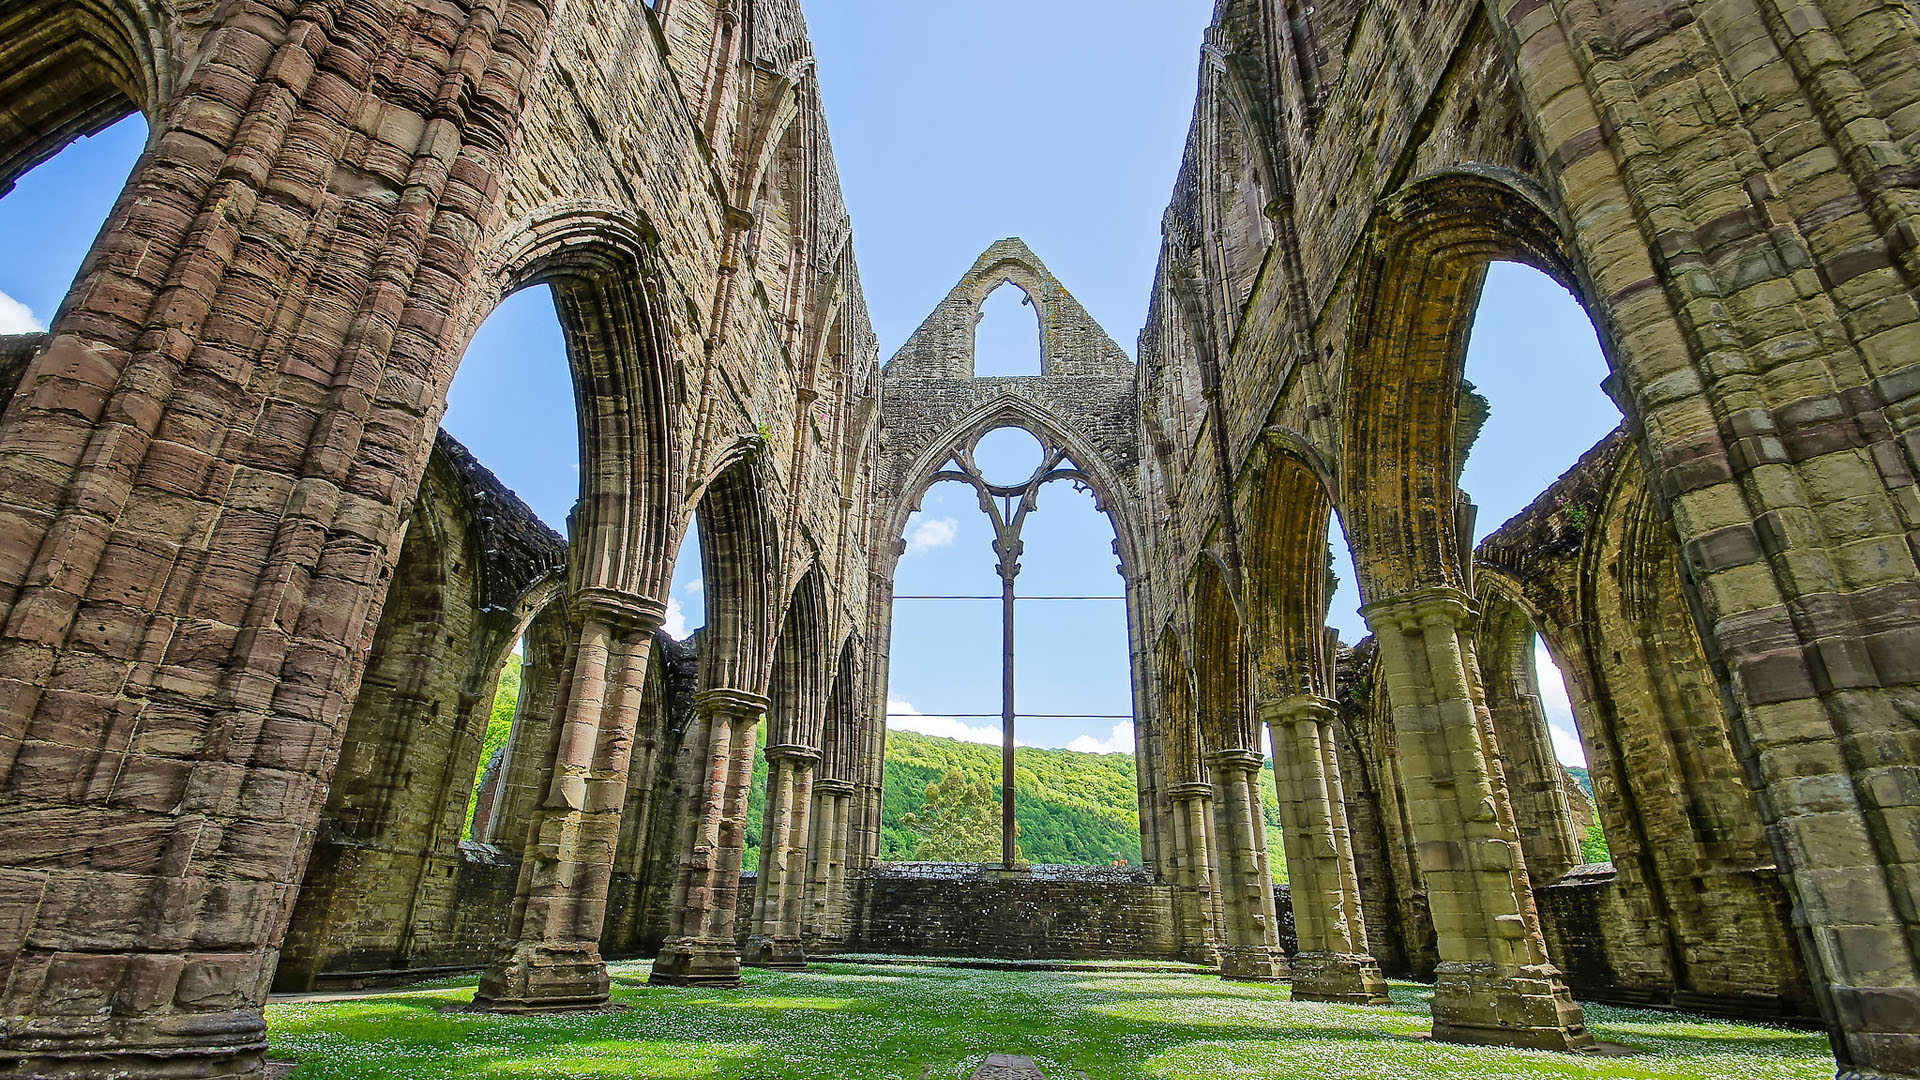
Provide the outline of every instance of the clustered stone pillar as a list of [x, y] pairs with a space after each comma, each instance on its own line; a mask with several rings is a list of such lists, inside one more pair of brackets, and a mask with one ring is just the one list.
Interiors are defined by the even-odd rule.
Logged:
[[1212, 966], [1219, 964], [1211, 833], [1212, 785], [1204, 782], [1177, 784], [1170, 791], [1170, 803], [1173, 808], [1172, 835], [1179, 905], [1178, 913], [1183, 958], [1190, 962]]
[[1298, 946], [1291, 960], [1294, 999], [1379, 1005], [1388, 1001], [1386, 981], [1369, 951], [1337, 752], [1332, 727], [1337, 711], [1336, 703], [1310, 694], [1261, 704], [1261, 715], [1270, 730]]
[[741, 961], [735, 935], [736, 909], [745, 842], [746, 811], [752, 779], [756, 727], [770, 704], [765, 696], [732, 689], [707, 689], [696, 696], [691, 745], [706, 747], [699, 757], [704, 778], [692, 824], [690, 842], [683, 852], [672, 903], [671, 932], [653, 966], [650, 983], [671, 985], [738, 985]]
[[1472, 636], [1475, 610], [1464, 592], [1436, 587], [1373, 603], [1362, 611], [1378, 640], [1413, 831], [1428, 892], [1440, 959], [1432, 1008], [1435, 1039], [1569, 1051], [1592, 1044], [1582, 1015], [1547, 956], [1511, 809], [1500, 775], [1490, 723], [1473, 680]]
[[1252, 750], [1224, 750], [1207, 755], [1214, 790], [1215, 836], [1224, 921], [1220, 951], [1221, 977], [1242, 981], [1275, 981], [1287, 978], [1288, 970], [1280, 949], [1272, 878], [1266, 850], [1259, 790], [1262, 755]]
[[627, 788], [628, 771], [653, 636], [664, 620], [663, 604], [590, 588], [574, 597], [573, 610], [578, 629], [547, 749], [547, 792], [530, 825], [506, 945], [484, 974], [474, 1000], [475, 1008], [505, 1012], [554, 1011], [605, 1007], [611, 986], [599, 948]]
[[798, 970], [806, 965], [803, 928], [815, 767], [820, 753], [801, 745], [780, 745], [765, 750], [769, 766], [762, 861], [755, 907], [755, 927], [747, 948], [746, 961], [751, 966], [781, 970]]
[[846, 874], [856, 786], [847, 780], [827, 778], [814, 783], [813, 837], [809, 846], [810, 868], [806, 900], [808, 911], [805, 935], [808, 947], [815, 952], [833, 952], [842, 947], [846, 939]]

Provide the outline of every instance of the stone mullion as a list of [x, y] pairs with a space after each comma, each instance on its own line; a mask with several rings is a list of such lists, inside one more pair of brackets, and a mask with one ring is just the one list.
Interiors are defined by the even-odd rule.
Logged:
[[1215, 796], [1215, 840], [1219, 850], [1219, 878], [1225, 918], [1220, 951], [1221, 976], [1242, 981], [1273, 981], [1286, 977], [1286, 963], [1280, 956], [1272, 880], [1264, 870], [1263, 844], [1258, 834], [1265, 827], [1258, 819], [1257, 776], [1262, 765], [1258, 752], [1232, 750], [1210, 754], [1208, 760]]
[[1409, 810], [1441, 954], [1432, 1009], [1436, 1039], [1569, 1050], [1590, 1044], [1581, 1013], [1546, 957], [1544, 940], [1526, 886], [1517, 837], [1497, 805], [1504, 793], [1492, 773], [1462, 635], [1470, 633], [1473, 610], [1464, 595], [1449, 589], [1432, 589], [1368, 605], [1364, 612], [1377, 637], [1402, 758]]
[[744, 852], [745, 816], [752, 776], [756, 727], [769, 706], [765, 696], [725, 688], [703, 690], [696, 699], [695, 711], [706, 714], [709, 735], [704, 773], [706, 782], [696, 808], [689, 847], [682, 854], [669, 935], [655, 963], [650, 982], [671, 985], [738, 985], [741, 960], [734, 932], [739, 881]]
[[1331, 741], [1330, 717], [1336, 714], [1337, 704], [1314, 696], [1300, 696], [1262, 704], [1263, 719], [1270, 725], [1299, 949], [1291, 961], [1295, 999], [1378, 1004], [1386, 1001], [1386, 983], [1368, 950], [1350, 838], [1347, 834], [1337, 760]]
[[628, 773], [653, 636], [665, 614], [661, 605], [585, 590], [578, 601], [580, 628], [572, 667], [549, 745], [546, 795], [529, 828], [507, 942], [488, 969], [475, 996], [476, 1007], [505, 1013], [602, 1007], [609, 999], [609, 981], [599, 947], [627, 792]]

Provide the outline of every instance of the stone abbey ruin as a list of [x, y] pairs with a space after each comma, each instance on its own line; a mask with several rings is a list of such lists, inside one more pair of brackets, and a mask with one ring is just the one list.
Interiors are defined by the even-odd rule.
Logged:
[[[147, 149], [48, 334], [0, 339], [8, 398], [0, 427], [0, 1077], [254, 1077], [263, 1072], [269, 992], [484, 967], [477, 1007], [511, 1013], [604, 1006], [608, 957], [652, 956], [655, 983], [731, 985], [744, 964], [788, 969], [834, 952], [1196, 959], [1231, 979], [1290, 980], [1296, 1000], [1379, 1001], [1388, 976], [1430, 980], [1436, 1039], [1566, 1050], [1590, 1043], [1577, 999], [1823, 1022], [1845, 1077], [1920, 1078], [1920, 22], [1900, 0], [1219, 0], [1137, 355], [1110, 338], [1023, 242], [995, 242], [884, 366], [867, 316], [799, 0], [8, 0], [0, 3], [0, 190], [79, 136], [136, 111], [152, 125]], [[903, 524], [930, 483], [965, 472], [979, 438], [1007, 425], [1031, 431], [1112, 518], [1127, 591], [1144, 868], [1077, 872], [881, 864], [879, 820], [892, 584]], [[1458, 472], [1476, 425], [1461, 357], [1487, 265], [1530, 264], [1574, 293], [1598, 329], [1624, 425], [1478, 547]], [[580, 412], [582, 488], [562, 539], [437, 428], [465, 344], [503, 297], [535, 284], [554, 289]], [[1535, 632], [1567, 673], [1613, 862], [1586, 865], [1534, 681]], [[972, 340], [983, 297], [1010, 281], [1039, 309], [1042, 374], [976, 379]], [[687, 644], [662, 633], [668, 576], [697, 513], [709, 621]], [[1330, 514], [1351, 544], [1371, 637], [1344, 645], [1326, 629]], [[503, 657], [524, 639], [525, 675], [512, 741], [483, 771], [480, 745]], [[758, 873], [742, 879], [748, 788], [756, 757], [768, 764]], [[1269, 850], [1260, 821], [1277, 801], [1285, 850]]]

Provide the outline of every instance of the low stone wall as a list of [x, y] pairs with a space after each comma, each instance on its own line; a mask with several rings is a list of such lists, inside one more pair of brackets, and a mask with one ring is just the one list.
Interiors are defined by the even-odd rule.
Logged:
[[[1815, 1019], [1818, 1013], [1810, 995], [1783, 994], [1754, 989], [1779, 983], [1779, 972], [1769, 970], [1779, 961], [1764, 941], [1756, 941], [1736, 979], [1711, 980], [1722, 966], [1695, 965], [1686, 984], [1676, 986], [1663, 928], [1644, 919], [1635, 919], [1611, 863], [1580, 865], [1552, 884], [1534, 893], [1549, 951], [1577, 999], [1609, 1003], [1667, 1005], [1714, 1015], [1763, 1019]], [[1719, 890], [1725, 896], [1750, 897], [1749, 904], [1772, 917], [1786, 919], [1786, 897], [1775, 873], [1769, 870], [1739, 872]]]
[[[355, 927], [314, 944], [308, 965], [282, 967], [275, 989], [288, 992], [365, 987], [409, 982], [440, 970], [481, 968], [504, 939], [515, 896], [520, 859], [495, 846], [462, 842], [457, 865], [427, 864], [425, 872], [439, 874], [451, 870], [454, 881], [445, 906], [433, 911], [417, 911], [411, 924], [374, 923]], [[315, 864], [331, 868], [327, 890], [302, 894], [301, 903], [316, 906], [340, 901], [356, 910], [403, 911], [416, 883], [404, 876], [356, 872], [364, 850], [359, 846], [323, 837], [314, 848]], [[381, 891], [394, 893], [383, 899]]]
[[1106, 960], [1174, 958], [1178, 950], [1171, 891], [1142, 871], [1117, 871], [1100, 868], [1036, 866], [1027, 872], [1006, 875], [996, 867], [941, 864], [881, 864], [853, 881], [852, 929], [847, 951], [932, 956], [965, 956], [1004, 959]]

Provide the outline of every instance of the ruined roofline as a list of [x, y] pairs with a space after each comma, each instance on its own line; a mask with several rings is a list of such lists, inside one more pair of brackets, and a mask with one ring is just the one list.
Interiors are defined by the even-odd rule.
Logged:
[[1629, 450], [1629, 439], [1624, 422], [1588, 450], [1560, 477], [1528, 505], [1475, 546], [1475, 561], [1495, 566], [1507, 565], [1520, 557], [1562, 546], [1577, 545], [1585, 524], [1572, 518], [1575, 508], [1583, 508], [1591, 515], [1603, 504], [1624, 453]]
[[482, 609], [502, 610], [511, 609], [532, 586], [548, 576], [566, 574], [568, 541], [540, 519], [529, 505], [442, 427], [436, 433], [434, 454], [445, 459], [460, 483], [471, 512], [482, 558]]

